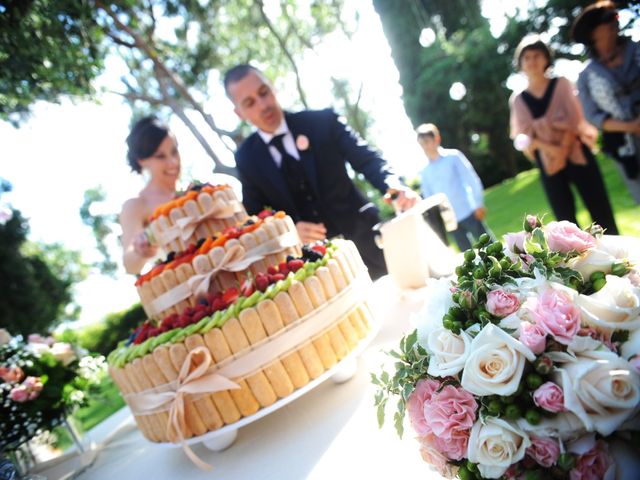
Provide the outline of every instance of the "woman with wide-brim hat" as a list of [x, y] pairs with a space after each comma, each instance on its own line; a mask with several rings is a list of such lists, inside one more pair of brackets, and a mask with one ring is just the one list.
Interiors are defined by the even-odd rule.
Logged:
[[613, 156], [617, 163], [628, 189], [636, 203], [640, 203], [640, 45], [630, 38], [620, 35], [617, 7], [613, 2], [607, 0], [597, 2], [585, 8], [574, 21], [572, 28], [572, 36], [575, 41], [586, 46], [590, 57], [578, 80], [579, 96], [588, 120], [603, 131], [603, 150]]

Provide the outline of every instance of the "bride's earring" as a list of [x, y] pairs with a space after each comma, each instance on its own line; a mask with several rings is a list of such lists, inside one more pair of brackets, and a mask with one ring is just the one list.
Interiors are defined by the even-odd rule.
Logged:
[[143, 168], [141, 172], [142, 177], [145, 184], [149, 183], [151, 179], [151, 174], [149, 170], [145, 168]]

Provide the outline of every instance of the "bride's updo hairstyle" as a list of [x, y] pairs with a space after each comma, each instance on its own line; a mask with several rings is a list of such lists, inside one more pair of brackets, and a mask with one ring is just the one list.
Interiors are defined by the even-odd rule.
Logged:
[[128, 148], [127, 159], [132, 171], [140, 173], [141, 171], [139, 160], [147, 158], [154, 154], [162, 142], [169, 133], [169, 129], [167, 125], [154, 116], [147, 116], [136, 122], [126, 140]]

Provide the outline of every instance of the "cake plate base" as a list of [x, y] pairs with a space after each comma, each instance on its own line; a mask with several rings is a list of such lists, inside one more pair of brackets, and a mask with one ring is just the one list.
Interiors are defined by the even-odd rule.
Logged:
[[[354, 350], [328, 370], [291, 394], [260, 410], [254, 414], [243, 418], [234, 423], [202, 435], [185, 440], [185, 444], [192, 445], [201, 443], [210, 450], [220, 451], [230, 447], [237, 438], [238, 429], [255, 421], [279, 409], [313, 389], [329, 378], [336, 384], [344, 383], [354, 376], [358, 367], [357, 357], [375, 337], [381, 328], [381, 321], [373, 315], [371, 328], [367, 336], [361, 340]], [[155, 444], [161, 447], [182, 447], [180, 443], [167, 443]]]

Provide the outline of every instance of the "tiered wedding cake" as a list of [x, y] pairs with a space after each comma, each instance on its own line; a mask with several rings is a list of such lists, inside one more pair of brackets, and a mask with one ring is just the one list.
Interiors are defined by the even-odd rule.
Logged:
[[146, 438], [158, 442], [173, 442], [204, 434], [247, 417], [289, 395], [321, 375], [350, 353], [367, 334], [371, 324], [371, 313], [365, 301], [366, 291], [371, 281], [355, 246], [349, 241], [339, 240], [302, 246], [292, 220], [282, 212], [265, 211], [249, 218], [229, 187], [203, 185], [192, 189], [156, 211], [151, 220], [149, 229], [155, 241], [170, 253], [165, 260], [140, 277], [136, 283], [143, 307], [149, 318], [109, 356], [110, 373], [133, 412], [137, 423]]

